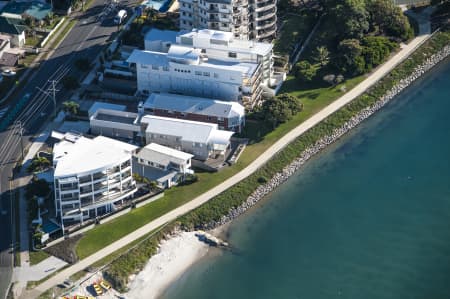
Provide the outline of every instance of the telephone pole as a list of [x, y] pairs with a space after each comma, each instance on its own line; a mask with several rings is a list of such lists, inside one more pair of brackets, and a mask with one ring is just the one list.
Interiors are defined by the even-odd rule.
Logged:
[[53, 117], [56, 117], [56, 92], [58, 91], [60, 91], [56, 89], [57, 80], [48, 80], [50, 81], [47, 81], [51, 83], [51, 87], [50, 87], [47, 92], [39, 87], [35, 87], [39, 90], [46, 95], [51, 97], [53, 102]]

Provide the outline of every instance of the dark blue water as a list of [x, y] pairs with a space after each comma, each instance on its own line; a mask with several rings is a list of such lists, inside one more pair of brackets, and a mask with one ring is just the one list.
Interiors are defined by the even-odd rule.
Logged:
[[199, 262], [180, 278], [165, 294], [163, 298], [302, 298], [315, 299], [346, 298], [358, 299], [417, 298], [437, 299], [450, 297], [450, 64], [448, 62], [417, 83], [356, 130], [315, 158], [266, 200], [233, 223], [229, 231], [229, 240], [237, 249], [237, 253], [221, 253]]

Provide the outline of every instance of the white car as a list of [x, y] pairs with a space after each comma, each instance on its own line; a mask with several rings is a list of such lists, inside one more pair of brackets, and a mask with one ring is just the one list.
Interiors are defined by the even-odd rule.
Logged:
[[3, 76], [7, 77], [11, 77], [16, 75], [16, 72], [10, 69], [7, 69], [3, 71], [2, 74]]

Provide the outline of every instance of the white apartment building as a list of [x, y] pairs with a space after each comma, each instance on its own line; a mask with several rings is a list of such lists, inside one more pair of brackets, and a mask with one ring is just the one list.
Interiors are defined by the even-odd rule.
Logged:
[[205, 29], [201, 30], [192, 30], [191, 32], [181, 33], [176, 37], [177, 44], [182, 45], [189, 46], [200, 49], [202, 54], [209, 59], [213, 59], [229, 61], [236, 61], [260, 64], [263, 74], [263, 85], [270, 86], [273, 73], [273, 43], [250, 41], [234, 37], [232, 33]]
[[184, 180], [185, 175], [194, 173], [191, 169], [191, 160], [194, 156], [190, 154], [171, 148], [154, 143], [150, 143], [140, 150], [135, 156], [135, 160], [133, 164], [133, 172], [147, 178], [152, 181], [155, 181], [160, 188], [169, 188]]
[[75, 224], [81, 224], [85, 221], [111, 212], [127, 198], [131, 197], [136, 191], [136, 184], [132, 177], [132, 156], [136, 150], [136, 146], [101, 136], [91, 139], [69, 133], [64, 135], [60, 134], [61, 141], [54, 146], [53, 153], [54, 181], [56, 216], [61, 222], [62, 228]]
[[207, 123], [171, 118], [147, 115], [142, 118], [141, 123], [145, 131], [146, 143], [155, 143], [173, 148], [177, 150], [192, 154], [197, 160], [205, 160], [212, 158], [224, 157], [227, 152], [230, 148], [230, 139], [234, 132], [229, 131], [219, 130], [217, 124]]
[[[262, 96], [262, 77], [261, 64], [257, 63], [211, 59], [201, 53], [201, 49], [180, 45], [172, 45], [167, 53], [161, 52], [134, 50], [127, 62], [136, 64], [137, 80], [137, 87], [140, 92], [147, 94], [158, 92], [177, 93], [186, 95], [218, 99], [228, 101], [238, 101], [248, 108], [252, 108]], [[217, 34], [216, 38], [221, 38]]]
[[210, 29], [231, 32], [234, 37], [250, 40], [271, 40], [276, 36], [277, 20], [277, 0], [179, 0], [180, 18], [180, 27], [182, 30], [201, 29]]

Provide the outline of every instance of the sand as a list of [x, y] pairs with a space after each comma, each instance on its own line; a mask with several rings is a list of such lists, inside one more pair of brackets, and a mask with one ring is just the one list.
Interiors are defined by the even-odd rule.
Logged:
[[204, 256], [208, 251], [209, 246], [197, 239], [194, 232], [182, 232], [160, 243], [160, 248], [158, 253], [152, 257], [142, 271], [134, 277], [129, 285], [129, 292], [123, 295], [128, 299], [139, 299], [144, 298], [148, 299], [155, 298], [163, 293], [164, 290], [175, 280], [180, 276], [194, 263]]

